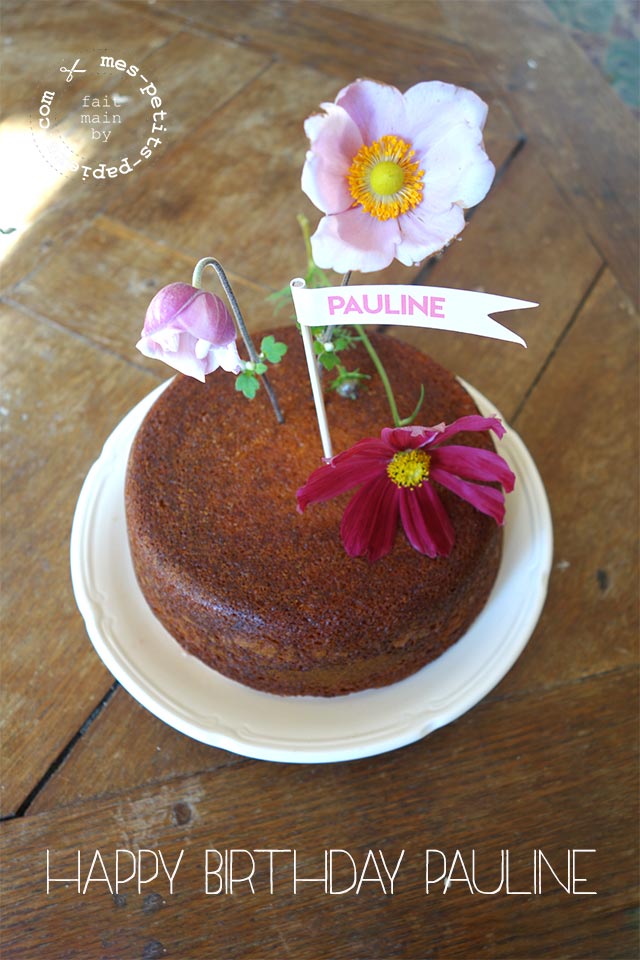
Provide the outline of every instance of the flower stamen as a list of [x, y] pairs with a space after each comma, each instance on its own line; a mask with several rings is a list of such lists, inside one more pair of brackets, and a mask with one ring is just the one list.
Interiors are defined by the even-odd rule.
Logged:
[[429, 476], [429, 469], [431, 458], [423, 449], [412, 449], [397, 452], [387, 466], [386, 471], [388, 476], [397, 486], [407, 488], [414, 488], [422, 484]]
[[371, 215], [382, 221], [397, 217], [418, 205], [422, 200], [424, 170], [419, 169], [419, 163], [411, 160], [415, 152], [408, 143], [394, 135], [385, 135], [368, 145], [363, 145], [353, 159], [347, 177], [350, 191], [355, 202]]

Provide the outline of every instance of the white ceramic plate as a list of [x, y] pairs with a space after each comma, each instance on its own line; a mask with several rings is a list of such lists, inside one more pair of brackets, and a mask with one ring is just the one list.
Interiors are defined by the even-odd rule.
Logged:
[[[523, 650], [537, 622], [545, 599], [552, 554], [552, 525], [546, 494], [533, 460], [519, 437], [509, 428], [499, 447], [517, 476], [515, 491], [508, 496], [503, 555], [498, 577], [487, 606], [463, 638], [437, 660], [409, 678], [388, 687], [334, 698], [282, 697], [257, 692], [220, 675], [184, 652], [152, 614], [137, 585], [128, 546], [124, 509], [124, 481], [129, 448], [142, 419], [167, 383], [147, 395], [117, 426], [87, 476], [77, 504], [71, 536], [71, 570], [74, 593], [92, 643], [101, 659], [124, 688], [153, 714], [180, 731], [200, 741], [250, 757], [287, 762], [327, 762], [348, 760], [378, 754], [414, 742], [469, 710], [501, 680]], [[484, 415], [496, 412], [484, 397], [465, 384]]]

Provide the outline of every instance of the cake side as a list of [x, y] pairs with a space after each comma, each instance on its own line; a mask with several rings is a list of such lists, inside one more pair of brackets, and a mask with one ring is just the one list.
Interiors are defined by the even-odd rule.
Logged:
[[[492, 520], [446, 490], [438, 489], [457, 536], [451, 556], [432, 560], [414, 551], [399, 530], [393, 552], [375, 564], [346, 556], [338, 533], [343, 509], [350, 495], [313, 507], [302, 516], [296, 512], [295, 490], [320, 463], [321, 451], [299, 334], [292, 326], [276, 333], [291, 349], [285, 361], [270, 374], [285, 415], [285, 424], [277, 425], [264, 395], [249, 403], [235, 391], [231, 379], [210, 377], [205, 384], [183, 377], [176, 378], [147, 415], [132, 446], [126, 481], [127, 522], [134, 567], [142, 592], [157, 617], [184, 648], [220, 672], [252, 687], [275, 693], [331, 696], [397, 681], [439, 656], [466, 631], [486, 602], [499, 567], [501, 531]], [[373, 339], [391, 379], [401, 413], [413, 408], [422, 382], [426, 398], [418, 420], [429, 425], [477, 413], [473, 400], [446, 370], [404, 343], [382, 335]], [[336, 452], [366, 436], [375, 436], [390, 422], [386, 399], [378, 378], [372, 378], [358, 402], [330, 395], [326, 405]], [[461, 442], [491, 449], [491, 441], [482, 434], [461, 435]], [[367, 354], [359, 349], [352, 365], [373, 374]]]

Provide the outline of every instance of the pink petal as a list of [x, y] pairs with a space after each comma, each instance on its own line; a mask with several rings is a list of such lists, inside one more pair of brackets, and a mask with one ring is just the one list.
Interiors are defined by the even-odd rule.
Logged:
[[430, 470], [430, 479], [434, 480], [468, 502], [478, 510], [490, 516], [500, 525], [504, 522], [505, 509], [503, 492], [493, 487], [470, 483], [436, 466]]
[[173, 331], [191, 334], [195, 339], [208, 341], [217, 346], [224, 346], [236, 339], [236, 330], [233, 320], [223, 301], [216, 295], [184, 283], [173, 283], [161, 289], [153, 298], [146, 313], [142, 336], [146, 336]]
[[465, 446], [450, 445], [434, 449], [431, 453], [432, 459], [431, 463], [432, 469], [438, 467], [455, 474], [466, 479], [484, 482], [499, 482], [507, 493], [514, 489], [515, 476], [502, 457], [492, 451]]
[[443, 432], [444, 424], [437, 427], [428, 428], [416, 425], [397, 428], [384, 428], [381, 432], [381, 439], [395, 451], [420, 448], [440, 438]]
[[488, 109], [486, 104], [472, 91], [439, 81], [430, 81], [416, 84], [405, 92], [404, 97], [407, 115], [410, 119], [411, 126], [407, 131], [415, 147], [414, 138], [423, 130], [427, 135], [431, 144], [435, 144], [453, 125], [463, 122], [482, 129], [485, 123]]
[[323, 269], [332, 269], [340, 273], [356, 270], [367, 272], [383, 269], [391, 263], [396, 253], [396, 247], [401, 238], [397, 220], [380, 221], [360, 208], [353, 208], [345, 212], [322, 218], [315, 233], [311, 238], [312, 251], [316, 264]]
[[415, 265], [442, 249], [465, 228], [464, 215], [460, 207], [453, 205], [443, 211], [434, 211], [424, 202], [398, 218], [401, 236], [401, 241], [396, 250], [396, 258], [407, 266]]
[[452, 203], [467, 208], [474, 206], [484, 198], [490, 187], [496, 171], [484, 150], [481, 131], [464, 123], [454, 126], [435, 144], [431, 143], [426, 132], [418, 137], [414, 146], [421, 160], [421, 166], [424, 170], [424, 196], [429, 208], [444, 210]]
[[412, 490], [399, 488], [400, 517], [406, 535], [412, 547], [421, 553], [433, 558], [437, 556], [446, 556], [450, 553], [455, 538], [451, 523], [437, 494], [431, 484], [427, 482]]
[[394, 134], [402, 137], [407, 125], [404, 97], [398, 89], [392, 86], [368, 80], [359, 79], [342, 90], [336, 98], [336, 104], [345, 109], [359, 129], [363, 142], [369, 145], [384, 135]]
[[362, 145], [362, 138], [356, 125], [345, 110], [332, 104], [323, 104], [326, 115], [310, 117], [305, 123], [305, 131], [311, 142], [311, 147], [302, 171], [302, 189], [316, 206], [324, 212], [331, 214], [347, 210], [353, 203], [347, 180], [347, 175], [353, 158]]
[[438, 444], [461, 432], [475, 432], [491, 430], [496, 434], [498, 438], [502, 438], [506, 431], [501, 421], [496, 417], [485, 417], [478, 415], [472, 415], [460, 418], [445, 427], [438, 439]]
[[335, 460], [318, 468], [311, 474], [306, 482], [297, 492], [298, 509], [301, 513], [308, 505], [334, 498], [358, 485], [374, 480], [382, 475], [386, 478], [386, 465], [377, 458], [355, 457], [339, 461]]
[[195, 354], [195, 340], [187, 334], [182, 333], [179, 337], [179, 342], [177, 351], [167, 351], [151, 337], [142, 337], [136, 345], [138, 350], [146, 357], [161, 360], [179, 372], [204, 382], [208, 362], [207, 358], [203, 359], [198, 359]]
[[332, 463], [343, 460], [356, 454], [360, 455], [375, 456], [382, 458], [391, 456], [394, 452], [388, 448], [390, 446], [381, 439], [375, 438], [365, 438], [356, 442], [353, 446], [338, 454], [332, 459]]
[[197, 293], [197, 289], [189, 284], [178, 282], [165, 286], [154, 295], [147, 309], [142, 334], [144, 336], [157, 332], [172, 324], [174, 318], [180, 311]]
[[183, 307], [176, 316], [172, 325], [191, 334], [196, 338], [207, 340], [217, 347], [225, 346], [236, 339], [236, 330], [234, 322], [229, 312], [221, 299], [207, 291], [199, 290], [190, 302]]
[[353, 496], [344, 513], [341, 525], [341, 534], [345, 549], [350, 556], [359, 556], [366, 555], [371, 563], [388, 553], [392, 547], [397, 527], [398, 509], [398, 488], [384, 475], [366, 484]]
[[238, 354], [235, 341], [226, 346], [220, 347], [212, 347], [209, 355], [210, 357], [211, 368], [206, 370], [207, 374], [220, 367], [227, 372], [236, 374], [240, 373], [242, 369], [242, 363]]

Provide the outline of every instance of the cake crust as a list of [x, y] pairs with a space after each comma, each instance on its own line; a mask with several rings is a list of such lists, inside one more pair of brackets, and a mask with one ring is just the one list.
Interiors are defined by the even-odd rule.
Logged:
[[[374, 564], [346, 555], [339, 534], [341, 516], [350, 494], [297, 513], [294, 493], [321, 462], [322, 453], [300, 336], [292, 326], [274, 332], [290, 349], [284, 361], [269, 373], [286, 420], [278, 425], [263, 390], [252, 403], [236, 392], [233, 376], [216, 372], [203, 383], [179, 375], [158, 399], [140, 427], [131, 450], [126, 479], [126, 515], [133, 565], [141, 589], [154, 614], [184, 649], [224, 675], [259, 690], [282, 695], [334, 696], [399, 681], [436, 658], [462, 636], [484, 606], [498, 571], [502, 532], [495, 522], [443, 488], [437, 488], [454, 528], [457, 541], [449, 557], [431, 560], [413, 550], [399, 529], [392, 552]], [[422, 382], [426, 397], [418, 421], [426, 427], [478, 412], [472, 399], [448, 371], [403, 342], [384, 335], [373, 337], [391, 380], [401, 414], [413, 409]], [[336, 453], [390, 425], [386, 396], [365, 351], [361, 347], [349, 354], [350, 366], [372, 375], [359, 401], [328, 394], [325, 403]], [[491, 449], [491, 441], [485, 434], [462, 434], [456, 441]]]

